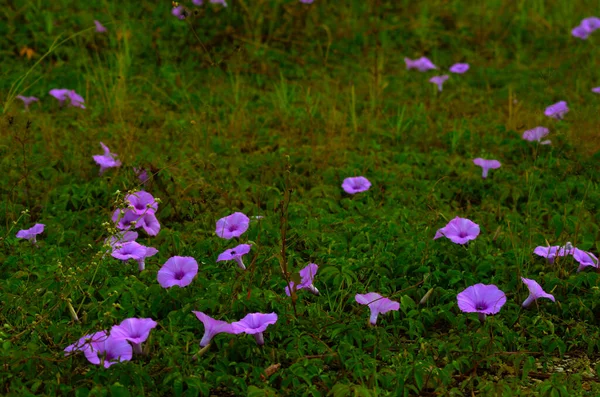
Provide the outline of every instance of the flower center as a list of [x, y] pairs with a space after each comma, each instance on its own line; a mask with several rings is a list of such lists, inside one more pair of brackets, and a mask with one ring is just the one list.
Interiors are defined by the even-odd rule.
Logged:
[[229, 228], [228, 228], [230, 232], [233, 232], [237, 230], [238, 228], [238, 226], [236, 225], [230, 225]]
[[468, 233], [464, 231], [460, 231], [459, 233], [459, 237], [462, 238], [464, 238], [468, 236]]
[[182, 279], [185, 275], [185, 273], [184, 272], [180, 270], [181, 271], [177, 271], [174, 276], [176, 280], [182, 280]]
[[487, 305], [486, 305], [482, 303], [476, 305], [476, 310], [480, 311], [481, 310], [485, 310], [487, 309]]
[[236, 254], [234, 250], [231, 250], [230, 253], [231, 255], [235, 255]]

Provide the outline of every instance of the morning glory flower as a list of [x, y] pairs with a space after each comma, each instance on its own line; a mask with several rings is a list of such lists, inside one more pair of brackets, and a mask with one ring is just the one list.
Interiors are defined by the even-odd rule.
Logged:
[[469, 70], [469, 64], [465, 63], [456, 63], [449, 68], [449, 71], [453, 73], [462, 74]]
[[78, 94], [73, 90], [65, 89], [53, 89], [49, 91], [50, 95], [55, 97], [59, 101], [59, 105], [63, 106], [65, 101], [69, 99], [70, 106], [77, 107], [85, 109], [85, 106], [83, 105], [84, 99]]
[[501, 308], [506, 302], [506, 296], [503, 291], [499, 290], [496, 285], [485, 285], [480, 283], [469, 287], [457, 295], [458, 305], [461, 311], [467, 313], [478, 312], [480, 321], [484, 321], [486, 316], [495, 314], [499, 312]]
[[560, 101], [556, 103], [547, 107], [544, 113], [546, 116], [560, 120], [561, 120], [565, 117], [564, 116], [569, 110], [565, 101]]
[[143, 227], [147, 234], [153, 236], [157, 235], [160, 230], [160, 224], [157, 219], [155, 214], [153, 212], [149, 212], [144, 215], [138, 215], [132, 210], [126, 210], [121, 217], [121, 209], [116, 209], [113, 214], [112, 219], [116, 224], [116, 227], [121, 230], [129, 230], [135, 221], [135, 228]]
[[500, 168], [501, 164], [498, 160], [488, 160], [481, 158], [477, 158], [473, 160], [474, 164], [479, 166], [482, 167], [482, 178], [487, 178], [488, 174], [489, 169], [495, 169]]
[[138, 243], [134, 241], [124, 243], [118, 248], [113, 251], [111, 255], [115, 258], [123, 261], [127, 261], [132, 258], [138, 262], [139, 271], [143, 271], [145, 268], [145, 259], [154, 255], [159, 251], [152, 247], [147, 247]]
[[534, 254], [543, 257], [547, 258], [549, 263], [553, 263], [556, 257], [560, 256], [561, 257], [572, 253], [570, 252], [566, 252], [564, 247], [556, 246], [552, 246], [548, 247], [544, 246], [539, 246], [534, 249]]
[[235, 334], [244, 333], [254, 335], [256, 341], [258, 345], [264, 345], [264, 340], [263, 333], [269, 325], [277, 323], [278, 317], [275, 312], [266, 314], [262, 313], [252, 313], [248, 314], [241, 320], [232, 323], [233, 331]]
[[408, 58], [404, 58], [406, 65], [407, 70], [414, 69], [412, 68], [419, 70], [420, 72], [424, 72], [430, 70], [437, 69], [437, 67], [426, 57], [422, 57], [414, 60], [412, 60]]
[[102, 365], [106, 368], [109, 368], [110, 366], [119, 362], [132, 360], [132, 346], [125, 340], [121, 340], [114, 338], [111, 334], [105, 339], [90, 342], [90, 347], [83, 350], [84, 354], [90, 363], [98, 365]]
[[549, 132], [548, 128], [547, 128], [539, 126], [529, 130], [525, 131], [523, 134], [523, 139], [527, 140], [528, 141], [536, 141], [543, 145], [547, 145], [551, 143], [551, 142], [552, 141], [548, 140], [541, 141], [541, 139], [549, 134]]
[[310, 291], [313, 295], [319, 295], [318, 289], [313, 285], [313, 281], [318, 269], [318, 265], [311, 263], [301, 270], [299, 272], [301, 279], [301, 283], [295, 286], [295, 289], [294, 288], [295, 282], [290, 280], [290, 285], [285, 288], [286, 295], [289, 296], [291, 295], [291, 289], [295, 290], [306, 289]]
[[155, 213], [148, 212], [141, 218], [141, 222], [136, 223], [137, 228], [141, 226], [148, 235], [153, 236], [157, 235], [160, 230], [160, 224], [156, 217]]
[[102, 33], [107, 32], [106, 26], [105, 28], [99, 21], [95, 20], [94, 21], [96, 28], [96, 32], [98, 33]]
[[148, 172], [144, 169], [135, 167], [133, 167], [133, 169], [140, 182], [145, 185], [149, 180]]
[[114, 250], [119, 248], [125, 243], [135, 241], [138, 237], [138, 233], [133, 231], [125, 231], [123, 232], [119, 232], [115, 235], [111, 236], [105, 240], [105, 244], [108, 244]]
[[102, 175], [107, 169], [121, 166], [121, 162], [118, 160], [116, 160], [116, 154], [110, 152], [109, 148], [101, 142], [100, 143], [104, 153], [101, 155], [94, 155], [93, 158], [96, 163], [100, 166], [100, 170], [99, 174]]
[[209, 345], [213, 337], [218, 334], [221, 333], [235, 334], [232, 324], [228, 323], [229, 322], [214, 319], [202, 312], [196, 311], [192, 311], [201, 322], [203, 323], [205, 330], [204, 334], [200, 342], [200, 346], [203, 347]]
[[345, 178], [343, 182], [342, 187], [345, 192], [349, 194], [355, 194], [361, 192], [367, 191], [371, 186], [370, 181], [366, 178], [362, 176], [355, 177], [351, 177]]
[[449, 76], [447, 75], [440, 75], [442, 76], [437, 76], [433, 77], [428, 81], [435, 84], [438, 86], [438, 89], [440, 93], [442, 90], [442, 86], [445, 81], [448, 80]]
[[29, 106], [31, 103], [39, 101], [39, 99], [38, 98], [33, 96], [27, 97], [21, 95], [17, 95], [19, 96], [15, 97], [23, 101], [25, 110], [27, 111], [29, 110]]
[[131, 208], [133, 212], [139, 215], [144, 215], [148, 213], [155, 213], [158, 208], [158, 204], [150, 193], [144, 191], [140, 191], [135, 193], [130, 194], [125, 197], [125, 202], [127, 202]]
[[235, 260], [241, 269], [245, 270], [246, 268], [242, 260], [242, 256], [249, 253], [251, 248], [251, 244], [240, 244], [234, 248], [226, 250], [217, 257], [217, 262], [224, 261]]
[[590, 252], [583, 251], [575, 247], [572, 252], [573, 257], [580, 265], [577, 270], [578, 273], [586, 267], [590, 266], [598, 269], [598, 258]]
[[370, 320], [369, 318], [370, 324], [375, 325], [379, 314], [384, 314], [392, 310], [397, 311], [400, 307], [399, 303], [383, 297], [379, 293], [371, 292], [366, 294], [356, 294], [355, 297], [356, 302], [363, 305], [368, 305], [371, 311]]
[[526, 300], [522, 304], [523, 307], [526, 308], [530, 306], [534, 301], [540, 298], [547, 298], [555, 302], [555, 299], [553, 295], [545, 292], [541, 286], [535, 280], [524, 278], [522, 276], [522, 280], [525, 284], [529, 290], [530, 294]]
[[587, 39], [591, 33], [591, 32], [587, 30], [583, 27], [579, 25], [572, 29], [571, 32], [572, 36], [576, 37], [583, 40]]
[[592, 92], [599, 94], [600, 94], [600, 87], [594, 87], [596, 88], [592, 88]]
[[596, 17], [589, 17], [582, 20], [580, 24], [577, 27], [573, 28], [571, 32], [573, 36], [579, 38], [583, 40], [587, 39], [591, 33], [600, 28], [600, 19]]
[[32, 244], [36, 244], [36, 236], [39, 234], [43, 233], [45, 226], [44, 224], [35, 224], [34, 226], [28, 229], [21, 230], [17, 232], [16, 237], [17, 238], [25, 239], [29, 240]]
[[190, 284], [198, 272], [198, 262], [192, 257], [188, 257], [174, 256], [167, 260], [167, 261], [159, 271], [157, 277], [159, 284], [164, 288], [169, 288], [176, 285], [182, 288]]
[[122, 321], [119, 325], [113, 326], [110, 332], [110, 336], [116, 340], [124, 340], [132, 342], [133, 352], [137, 354], [142, 354], [141, 344], [148, 339], [151, 330], [157, 326], [157, 322], [149, 318], [129, 318]]
[[98, 342], [106, 340], [108, 338], [108, 334], [104, 331], [100, 331], [95, 333], [86, 335], [78, 340], [77, 342], [68, 346], [64, 350], [66, 356], [75, 355], [77, 352], [84, 351], [91, 348], [91, 342]]
[[173, 8], [172, 11], [172, 15], [176, 17], [181, 20], [184, 20], [189, 14], [187, 10], [181, 5], [178, 6]]
[[434, 239], [445, 237], [449, 239], [456, 244], [464, 244], [471, 240], [473, 240], [480, 234], [480, 226], [466, 218], [454, 217], [447, 225], [436, 232]]
[[228, 216], [220, 219], [216, 223], [216, 235], [222, 238], [229, 239], [234, 237], [238, 237], [242, 235], [248, 228], [250, 219], [244, 214], [240, 212], [236, 212]]

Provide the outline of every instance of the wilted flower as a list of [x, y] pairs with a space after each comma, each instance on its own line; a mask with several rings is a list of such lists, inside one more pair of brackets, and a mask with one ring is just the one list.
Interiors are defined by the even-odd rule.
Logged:
[[100, 166], [100, 170], [99, 174], [102, 175], [105, 171], [107, 169], [121, 166], [121, 162], [118, 160], [116, 160], [116, 153], [111, 153], [108, 147], [100, 141], [100, 144], [104, 153], [101, 155], [94, 155], [93, 158], [96, 163]]
[[188, 257], [174, 256], [167, 260], [167, 261], [159, 271], [157, 278], [160, 285], [164, 288], [169, 288], [176, 285], [182, 288], [190, 284], [198, 272], [198, 262], [192, 257]]
[[29, 106], [32, 102], [36, 102], [40, 100], [38, 98], [33, 96], [27, 97], [21, 95], [17, 95], [19, 96], [15, 97], [23, 101], [25, 109], [27, 112], [29, 110]]
[[250, 252], [251, 246], [250, 244], [241, 244], [232, 249], [229, 249], [220, 254], [217, 259], [217, 262], [222, 261], [235, 260], [241, 269], [245, 270], [246, 268], [242, 260], [242, 256]]
[[105, 28], [99, 21], [95, 20], [94, 21], [96, 28], [96, 32], [98, 33], [102, 33], [107, 32], [106, 26]]
[[466, 313], [475, 312], [479, 313], [479, 317], [480, 321], [485, 320], [486, 315], [492, 315], [498, 313], [500, 309], [506, 302], [506, 297], [503, 291], [499, 290], [496, 285], [485, 285], [480, 283], [469, 287], [457, 295], [458, 305], [461, 311]]
[[366, 294], [356, 294], [355, 297], [356, 302], [363, 305], [368, 305], [371, 311], [370, 320], [369, 318], [370, 324], [375, 325], [379, 314], [384, 314], [392, 310], [397, 311], [400, 307], [399, 303], [383, 297], [379, 293], [371, 292]]
[[228, 323], [229, 322], [214, 319], [202, 312], [196, 311], [192, 311], [196, 316], [203, 324], [205, 328], [204, 334], [200, 342], [200, 346], [204, 347], [208, 345], [211, 341], [214, 336], [220, 333], [236, 334], [233, 328], [232, 324]]
[[590, 252], [583, 251], [575, 247], [572, 252], [573, 257], [580, 265], [577, 270], [578, 273], [586, 267], [590, 266], [598, 269], [598, 258]]
[[525, 278], [522, 277], [522, 280], [525, 284], [529, 290], [530, 294], [527, 299], [523, 302], [522, 306], [525, 308], [529, 307], [534, 301], [540, 298], [547, 298], [555, 302], [554, 296], [545, 292], [541, 286], [534, 280]]
[[449, 71], [453, 73], [462, 74], [469, 70], [469, 64], [465, 63], [456, 63], [449, 68]]
[[25, 239], [29, 240], [32, 244], [36, 244], [36, 236], [39, 234], [43, 233], [45, 226], [44, 224], [35, 224], [34, 226], [28, 229], [21, 230], [17, 232], [16, 237], [17, 238]]
[[547, 107], [544, 113], [546, 116], [560, 120], [561, 120], [565, 117], [564, 116], [569, 110], [565, 101], [560, 101], [548, 107]]
[[244, 214], [240, 212], [236, 212], [228, 216], [220, 219], [216, 223], [216, 233], [220, 238], [230, 239], [234, 237], [239, 237], [248, 229], [249, 225], [249, 218]]
[[278, 317], [276, 313], [270, 313], [266, 314], [262, 313], [249, 313], [241, 320], [232, 323], [233, 331], [235, 334], [244, 333], [254, 335], [256, 341], [258, 345], [264, 345], [264, 340], [263, 333], [269, 325], [274, 324], [277, 322]]
[[145, 259], [154, 255], [159, 251], [152, 247], [147, 247], [138, 243], [134, 241], [124, 243], [118, 248], [113, 251], [111, 255], [115, 258], [124, 261], [131, 259], [137, 260], [139, 269], [141, 271], [145, 269]]
[[530, 141], [536, 141], [543, 145], [547, 145], [551, 143], [551, 142], [552, 141], [548, 140], [541, 141], [541, 139], [549, 134], [549, 132], [548, 128], [547, 128], [539, 126], [529, 130], [525, 131], [523, 134], [523, 139]]
[[155, 213], [158, 208], [158, 204], [150, 193], [144, 191], [140, 191], [127, 195], [125, 198], [125, 202], [127, 202], [131, 208], [133, 212], [139, 215], [144, 215], [148, 213]]
[[59, 100], [60, 106], [63, 106], [65, 101], [68, 99], [70, 102], [70, 106], [77, 107], [85, 109], [85, 106], [83, 105], [84, 99], [78, 94], [73, 90], [65, 89], [51, 89], [49, 94]]
[[343, 182], [342, 187], [345, 192], [349, 194], [355, 194], [361, 192], [367, 191], [371, 186], [370, 181], [366, 178], [362, 176], [355, 177], [351, 177], [345, 178]]
[[131, 342], [133, 347], [133, 352], [137, 354], [142, 354], [141, 344], [148, 339], [151, 330], [156, 327], [157, 322], [149, 318], [129, 318], [124, 320], [118, 325], [112, 327], [110, 334], [110, 336], [116, 340], [125, 340]]
[[482, 178], [487, 178], [488, 174], [489, 169], [495, 169], [500, 168], [501, 164], [498, 160], [488, 160], [481, 158], [477, 158], [473, 160], [474, 164], [479, 166], [482, 167]]
[[111, 334], [107, 338], [96, 341], [89, 342], [90, 347], [83, 350], [86, 357], [92, 364], [102, 365], [106, 368], [110, 367], [110, 366], [119, 362], [132, 360], [132, 346], [125, 340], [121, 340], [114, 338]]
[[434, 239], [445, 237], [457, 244], [464, 244], [471, 240], [473, 240], [480, 234], [480, 226], [466, 218], [454, 217], [447, 225], [436, 232]]
[[100, 342], [105, 340], [108, 338], [108, 334], [104, 331], [100, 331], [93, 334], [88, 334], [81, 338], [75, 343], [68, 346], [64, 349], [65, 356], [69, 356], [75, 354], [80, 351], [84, 351], [91, 348], [91, 342]]
[[408, 58], [404, 58], [406, 64], [406, 68], [409, 70], [414, 68], [422, 72], [429, 71], [427, 70], [437, 69], [437, 67], [426, 57], [422, 57], [414, 60], [412, 60]]
[[310, 291], [313, 295], [319, 295], [318, 289], [313, 285], [313, 281], [316, 274], [318, 270], [318, 265], [311, 263], [298, 272], [301, 278], [301, 282], [293, 288], [295, 284], [294, 281], [290, 281], [290, 285], [285, 288], [286, 295], [289, 296], [291, 295], [291, 289], [298, 290], [302, 289], [306, 289]]
[[437, 76], [433, 77], [428, 81], [435, 84], [438, 86], [438, 90], [441, 92], [442, 90], [442, 86], [445, 81], [448, 80], [449, 76], [447, 75], [440, 75], [442, 76]]

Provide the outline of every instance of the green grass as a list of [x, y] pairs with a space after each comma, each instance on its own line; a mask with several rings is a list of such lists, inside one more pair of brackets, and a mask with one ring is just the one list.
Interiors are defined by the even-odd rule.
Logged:
[[[293, 0], [230, 0], [228, 9], [204, 4], [196, 17], [181, 22], [170, 14], [171, 2], [53, 1], [29, 0], [2, 7], [0, 92], [3, 114], [0, 124], [0, 321], [0, 395], [149, 396], [269, 396], [524, 395], [572, 396], [600, 394], [596, 364], [600, 355], [600, 274], [589, 268], [576, 274], [577, 264], [569, 257], [551, 265], [531, 252], [538, 245], [571, 243], [596, 254], [600, 253], [598, 163], [600, 159], [599, 96], [590, 89], [600, 85], [599, 32], [584, 41], [571, 37], [571, 29], [600, 8], [600, 1], [451, 1], [317, 0], [310, 7]], [[140, 233], [140, 241], [159, 250], [140, 273], [135, 264], [102, 257], [111, 215], [126, 191], [142, 188], [131, 167], [149, 168], [154, 176], [146, 190], [162, 200], [157, 215], [163, 228], [155, 238]], [[64, 358], [63, 349], [87, 333], [108, 329], [128, 317], [151, 317], [159, 323], [145, 344], [149, 354], [103, 369], [78, 356]], [[196, 356], [204, 329], [191, 310], [202, 311], [218, 319], [236, 321], [251, 312], [277, 312], [280, 320], [265, 332], [265, 346], [260, 349], [249, 335], [218, 335], [203, 354]], [[216, 237], [215, 220], [236, 211], [266, 216], [240, 238], [254, 243], [245, 273], [230, 262], [215, 262], [218, 254], [237, 243]], [[476, 315], [459, 312], [455, 294], [478, 282], [498, 285], [508, 296], [499, 314], [479, 324]], [[156, 273], [169, 257], [194, 256], [201, 267], [191, 286], [165, 290], [157, 284]], [[427, 80], [437, 72], [406, 71], [403, 57], [429, 56], [443, 73], [455, 62], [468, 62], [472, 68], [463, 75], [452, 75], [441, 93]], [[285, 294], [281, 263], [294, 273], [313, 261], [320, 266], [315, 283], [319, 298], [300, 290], [295, 306]], [[466, 217], [481, 225], [481, 236], [465, 247], [432, 236], [454, 216]], [[368, 309], [354, 302], [355, 293], [378, 292], [402, 303], [399, 311], [381, 315], [375, 328], [368, 325]], [[557, 297], [526, 311], [519, 306], [528, 294], [519, 277], [533, 278]], [[87, 109], [62, 108], [46, 93], [53, 88], [73, 88], [85, 98]], [[100, 140], [120, 155], [123, 166], [100, 175], [91, 155], [101, 153]], [[368, 192], [349, 197], [340, 189], [343, 178], [363, 174], [374, 184]], [[540, 125], [550, 128], [551, 147], [522, 141], [522, 131]], [[39, 222], [47, 226], [36, 247], [15, 237], [16, 232]], [[543, 109], [562, 99], [571, 109], [563, 122], [544, 117]], [[484, 181], [472, 158], [497, 158], [503, 164]], [[38, 96], [41, 100], [24, 113], [18, 94]], [[94, 33], [94, 18], [106, 24], [108, 34]], [[18, 54], [24, 46], [35, 50], [32, 60]], [[262, 378], [265, 368], [281, 365], [270, 377]], [[69, 301], [81, 320], [74, 323], [69, 313]], [[418, 302], [433, 288], [425, 304]]]

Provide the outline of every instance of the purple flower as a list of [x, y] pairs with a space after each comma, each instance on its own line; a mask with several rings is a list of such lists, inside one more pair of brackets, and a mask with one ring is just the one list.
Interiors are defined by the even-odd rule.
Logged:
[[453, 73], [462, 74], [469, 70], [469, 64], [465, 63], [456, 63], [449, 68], [449, 71]]
[[241, 269], [245, 270], [246, 268], [242, 260], [242, 256], [249, 253], [251, 248], [251, 244], [240, 244], [234, 248], [226, 250], [217, 257], [217, 262], [224, 261], [235, 260]]
[[114, 250], [119, 248], [125, 243], [135, 241], [138, 237], [138, 233], [131, 231], [125, 231], [123, 232], [119, 232], [115, 235], [110, 237], [105, 240], [105, 244], [109, 244], [113, 251]]
[[583, 251], [575, 247], [572, 252], [573, 257], [580, 265], [577, 270], [578, 273], [586, 267], [591, 266], [598, 269], [598, 258], [590, 252]]
[[91, 348], [91, 342], [100, 342], [105, 340], [108, 338], [108, 334], [104, 331], [100, 331], [93, 334], [88, 334], [81, 338], [75, 343], [68, 346], [64, 349], [65, 356], [73, 355], [80, 351], [84, 351]]
[[135, 193], [127, 195], [125, 198], [125, 200], [129, 205], [134, 213], [140, 215], [144, 215], [148, 213], [155, 213], [158, 208], [158, 204], [150, 193], [144, 191], [140, 191]]
[[107, 32], [106, 26], [105, 28], [99, 21], [95, 20], [94, 21], [96, 28], [96, 32], [99, 33], [103, 33]]
[[21, 95], [17, 95], [19, 96], [15, 97], [23, 101], [25, 109], [27, 112], [29, 110], [29, 106], [32, 102], [36, 102], [40, 100], [38, 98], [33, 96], [27, 97]]
[[181, 5], [178, 6], [173, 8], [172, 11], [172, 15], [176, 17], [181, 20], [184, 20], [188, 15], [188, 13], [186, 9]]
[[565, 117], [564, 116], [569, 110], [565, 101], [560, 101], [548, 107], [547, 107], [544, 113], [546, 116], [560, 120], [561, 120]]
[[285, 288], [286, 295], [290, 296], [292, 290], [308, 289], [311, 293], [315, 295], [319, 295], [319, 291], [313, 284], [314, 278], [316, 274], [318, 269], [318, 265], [311, 263], [301, 270], [299, 272], [301, 279], [301, 283], [295, 286], [294, 281], [290, 281], [290, 285]]
[[45, 225], [43, 224], [35, 224], [34, 226], [28, 229], [21, 230], [17, 232], [16, 237], [17, 238], [25, 239], [29, 240], [32, 244], [36, 244], [36, 236], [39, 234], [43, 233]]
[[531, 279], [527, 279], [522, 277], [522, 280], [525, 284], [529, 290], [530, 294], [527, 299], [523, 302], [522, 306], [525, 308], [529, 307], [534, 301], [540, 298], [547, 298], [555, 302], [555, 299], [553, 295], [546, 293], [543, 289], [536, 281]]
[[85, 110], [85, 106], [83, 105], [84, 99], [78, 94], [74, 90], [64, 89], [53, 89], [49, 91], [49, 94], [59, 100], [59, 106], [63, 106], [65, 101], [68, 99], [70, 102], [70, 106], [79, 107]]
[[89, 343], [89, 348], [83, 350], [86, 357], [92, 364], [101, 365], [108, 369], [110, 366], [119, 362], [132, 360], [132, 346], [125, 340], [121, 340], [114, 338], [111, 334], [107, 338], [97, 341], [93, 341]]
[[136, 224], [137, 227], [141, 227], [145, 230], [148, 235], [153, 236], [157, 235], [160, 230], [160, 224], [157, 219], [154, 213], [149, 212], [144, 215], [141, 219], [141, 221]]
[[371, 186], [370, 181], [366, 178], [362, 176], [355, 177], [351, 177], [345, 178], [343, 182], [342, 187], [345, 192], [349, 194], [355, 194], [361, 192], [367, 191]]
[[140, 244], [134, 241], [124, 243], [118, 248], [113, 251], [111, 255], [115, 258], [124, 261], [131, 259], [137, 260], [139, 269], [141, 271], [145, 269], [145, 259], [154, 255], [159, 251], [152, 247], [147, 247]]
[[482, 167], [482, 178], [487, 178], [489, 169], [495, 169], [500, 168], [501, 164], [498, 160], [488, 160], [480, 158], [477, 158], [473, 160], [474, 164], [479, 166]]
[[240, 212], [236, 212], [228, 216], [220, 219], [216, 223], [216, 233], [220, 238], [230, 239], [234, 237], [239, 237], [248, 229], [249, 225], [249, 218], [244, 214]]
[[188, 257], [174, 256], [167, 260], [167, 261], [158, 272], [157, 278], [160, 285], [164, 288], [169, 288], [176, 285], [182, 288], [190, 284], [198, 272], [198, 262], [192, 257]]
[[590, 32], [592, 32], [598, 29], [600, 29], [600, 18], [596, 17], [590, 17], [583, 19], [579, 25]]
[[141, 182], [141, 183], [145, 185], [149, 180], [149, 177], [147, 172], [145, 169], [133, 167], [133, 169], [136, 175]]
[[599, 94], [600, 94], [600, 87], [594, 87], [596, 88], [592, 88], [592, 92]]
[[363, 305], [368, 305], [371, 311], [370, 320], [369, 318], [370, 324], [375, 325], [379, 314], [383, 314], [389, 311], [393, 310], [397, 311], [400, 307], [399, 303], [383, 297], [379, 293], [371, 292], [366, 294], [356, 294], [355, 297], [356, 302]]
[[566, 251], [564, 247], [556, 246], [552, 246], [548, 247], [544, 246], [539, 246], [534, 249], [534, 254], [543, 257], [547, 258], [549, 263], [553, 263], [555, 258], [559, 256], [561, 257], [573, 253]]
[[445, 237], [449, 239], [456, 244], [464, 244], [471, 240], [473, 240], [480, 234], [480, 226], [466, 218], [454, 217], [447, 225], [436, 232], [434, 239]]
[[458, 305], [461, 311], [467, 313], [475, 312], [479, 313], [480, 322], [484, 320], [486, 315], [492, 315], [498, 313], [500, 309], [506, 302], [506, 295], [495, 285], [485, 285], [480, 283], [469, 287], [457, 295]]
[[236, 334], [233, 327], [229, 322], [214, 319], [202, 312], [196, 311], [192, 311], [196, 316], [203, 324], [205, 328], [204, 334], [200, 342], [200, 346], [204, 347], [208, 345], [211, 341], [214, 336], [220, 333]]
[[587, 39], [591, 33], [591, 32], [585, 29], [584, 27], [580, 26], [575, 26], [577, 27], [573, 28], [571, 32], [572, 36], [579, 38], [583, 40]]
[[308, 4], [312, 4], [314, 0], [300, 0], [301, 3]]
[[116, 209], [113, 214], [112, 219], [116, 224], [117, 228], [121, 230], [128, 230], [133, 226], [133, 222], [135, 222], [135, 228], [143, 227], [147, 234], [153, 236], [157, 235], [160, 230], [160, 224], [153, 212], [149, 212], [144, 215], [138, 215], [132, 210], [126, 210], [121, 217], [121, 209]]
[[258, 345], [264, 345], [263, 333], [269, 325], [274, 324], [277, 322], [278, 317], [276, 313], [262, 314], [264, 313], [250, 313], [240, 320], [231, 324], [233, 328], [233, 333], [237, 334], [242, 333], [251, 334], [255, 336], [255, 339]]
[[157, 322], [149, 318], [128, 318], [120, 323], [119, 325], [113, 326], [110, 332], [111, 337], [118, 341], [123, 341], [125, 340], [131, 342], [133, 347], [133, 352], [137, 354], [142, 354], [141, 344], [148, 339], [151, 330], [156, 327]]
[[427, 57], [422, 57], [415, 60], [412, 60], [408, 58], [404, 58], [406, 65], [407, 70], [413, 69], [413, 68], [418, 70], [421, 72], [423, 72], [434, 69], [438, 69], [437, 68]]
[[541, 141], [541, 139], [549, 134], [549, 132], [548, 128], [547, 128], [539, 126], [529, 130], [525, 131], [523, 134], [523, 139], [530, 141], [536, 141], [543, 145], [547, 145], [551, 143], [551, 142], [552, 141], [548, 140]]
[[435, 84], [438, 86], [438, 89], [440, 93], [442, 90], [442, 86], [445, 81], [448, 80], [449, 76], [447, 75], [440, 75], [442, 76], [437, 76], [433, 77], [428, 81]]
[[121, 166], [121, 162], [118, 160], [116, 160], [116, 153], [111, 153], [108, 147], [100, 141], [100, 144], [104, 153], [101, 155], [93, 155], [94, 161], [100, 166], [100, 170], [99, 174], [102, 175], [107, 169]]

